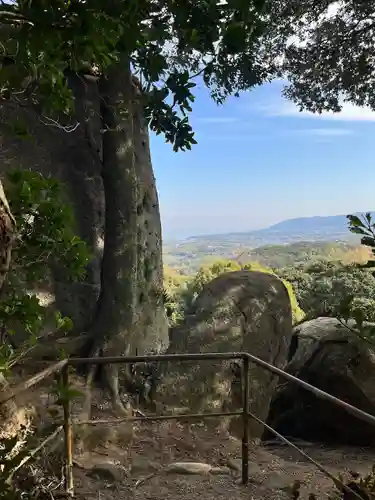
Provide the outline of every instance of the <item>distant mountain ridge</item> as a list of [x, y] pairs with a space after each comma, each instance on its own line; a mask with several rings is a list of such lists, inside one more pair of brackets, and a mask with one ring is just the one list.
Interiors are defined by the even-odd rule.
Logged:
[[[197, 271], [205, 259], [237, 259], [254, 260], [277, 267], [293, 264], [297, 257], [302, 255], [306, 258], [315, 255], [345, 252], [356, 247], [360, 244], [360, 236], [350, 232], [348, 228], [348, 221], [345, 215], [337, 215], [333, 216], [321, 216], [296, 218], [282, 221], [267, 228], [245, 232], [214, 234], [195, 236], [179, 241], [163, 242], [164, 262], [176, 269], [183, 269], [190, 274]], [[362, 212], [354, 215], [361, 216]]]
[[[209, 240], [235, 240], [240, 241], [247, 240], [261, 240], [261, 244], [275, 244], [294, 241], [311, 240], [329, 240], [342, 239], [347, 240], [352, 238], [348, 228], [348, 221], [346, 215], [335, 215], [333, 216], [321, 216], [303, 217], [284, 220], [269, 227], [251, 231], [231, 233], [211, 234], [190, 237], [184, 241]], [[375, 220], [375, 212], [373, 211], [372, 216]], [[353, 215], [361, 216], [362, 212]]]
[[[348, 231], [348, 220], [346, 215], [337, 215], [333, 216], [317, 216], [296, 218], [284, 220], [271, 226], [270, 227], [258, 230], [262, 232], [286, 231], [290, 232], [299, 231], [297, 232], [306, 231], [311, 231], [318, 232], [322, 230], [327, 230], [331, 229], [335, 231]], [[362, 216], [362, 213], [357, 213], [352, 215]]]

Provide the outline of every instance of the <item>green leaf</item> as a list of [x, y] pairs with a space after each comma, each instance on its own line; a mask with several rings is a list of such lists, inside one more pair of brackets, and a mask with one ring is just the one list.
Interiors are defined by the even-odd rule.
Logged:
[[363, 236], [365, 237], [361, 238], [361, 244], [366, 246], [375, 247], [375, 238], [373, 237], [367, 236]]
[[363, 223], [358, 216], [352, 215], [347, 215], [347, 219], [349, 220], [349, 224], [352, 226], [357, 227], [364, 227], [364, 225]]
[[360, 234], [362, 235], [367, 234], [365, 229], [364, 229], [360, 227], [359, 227], [354, 226], [349, 228], [352, 233], [356, 234]]

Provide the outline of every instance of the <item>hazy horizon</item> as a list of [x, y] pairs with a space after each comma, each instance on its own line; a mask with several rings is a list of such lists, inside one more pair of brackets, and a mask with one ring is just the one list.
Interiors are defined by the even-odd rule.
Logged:
[[231, 98], [222, 106], [214, 105], [203, 85], [198, 87], [191, 119], [198, 143], [191, 151], [174, 153], [169, 143], [165, 144], [161, 136], [151, 136], [151, 152], [159, 193], [164, 239], [179, 239], [194, 235], [249, 231], [266, 227], [286, 219], [313, 216], [326, 216], [359, 212], [364, 205], [372, 206], [373, 188], [375, 184], [375, 171], [372, 166], [373, 137], [375, 121], [375, 113], [368, 109], [345, 105], [342, 113], [315, 115], [305, 112], [300, 113], [295, 105], [281, 97], [282, 82], [278, 81], [260, 87], [237, 98]]
[[[344, 217], [350, 213], [353, 214], [363, 214], [369, 211], [368, 209], [364, 210], [359, 210], [351, 212], [348, 212], [348, 214], [339, 214], [317, 215], [306, 215], [299, 217], [293, 217], [286, 219], [277, 220], [274, 222], [265, 226], [259, 227], [236, 231], [235, 230], [212, 232], [208, 232], [193, 233], [188, 235], [176, 236], [165, 234], [163, 233], [163, 238], [164, 242], [169, 241], [182, 241], [191, 238], [203, 236], [213, 236], [224, 235], [234, 233], [245, 233], [270, 228], [280, 223], [290, 221], [301, 218], [315, 218], [319, 217], [323, 218], [328, 217]], [[375, 211], [370, 210], [371, 213], [374, 213]]]

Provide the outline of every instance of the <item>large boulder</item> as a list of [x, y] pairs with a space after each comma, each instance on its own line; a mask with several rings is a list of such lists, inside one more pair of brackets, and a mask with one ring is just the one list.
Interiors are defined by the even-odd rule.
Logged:
[[[189, 353], [230, 352], [246, 351], [278, 367], [285, 367], [292, 333], [292, 318], [290, 301], [287, 289], [279, 278], [270, 274], [253, 271], [236, 271], [223, 274], [207, 284], [195, 301], [193, 308], [186, 317], [184, 322], [171, 332], [169, 353]], [[192, 361], [178, 364], [170, 362], [164, 387], [174, 387], [174, 406], [180, 401], [185, 408], [192, 412], [203, 411], [233, 411], [241, 408], [242, 404], [240, 363], [219, 361]], [[277, 380], [271, 373], [252, 363], [249, 376], [250, 388], [250, 410], [263, 419], [267, 418], [270, 402]], [[255, 439], [261, 436], [262, 426], [251, 420], [250, 435]]]
[[[344, 324], [333, 318], [318, 318], [301, 324], [295, 328], [290, 351], [289, 361], [286, 371], [346, 402], [364, 411], [375, 415], [375, 354], [370, 345], [356, 335], [352, 323]], [[366, 445], [375, 442], [375, 426], [360, 420], [335, 404], [320, 398], [293, 383], [281, 381], [273, 397], [268, 422], [271, 426], [286, 436], [301, 438], [310, 441], [356, 445]], [[267, 439], [271, 436], [267, 432], [263, 438]]]

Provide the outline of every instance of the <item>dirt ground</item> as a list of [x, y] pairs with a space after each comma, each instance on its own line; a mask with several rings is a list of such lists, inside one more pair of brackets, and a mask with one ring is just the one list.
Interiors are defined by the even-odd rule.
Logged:
[[[133, 443], [130, 450], [112, 444], [100, 445], [92, 452], [76, 458], [74, 474], [77, 493], [83, 498], [98, 498], [98, 494], [104, 499], [117, 497], [121, 498], [163, 500], [194, 500], [198, 497], [202, 500], [253, 499], [266, 499], [275, 500], [293, 497], [289, 490], [294, 481], [298, 479], [302, 483], [300, 499], [308, 499], [309, 493], [314, 493], [320, 499], [328, 498], [334, 491], [333, 482], [295, 451], [285, 446], [252, 446], [250, 451], [249, 484], [245, 486], [241, 484], [240, 471], [230, 471], [234, 474], [212, 475], [195, 475], [167, 474], [164, 467], [173, 462], [202, 462], [217, 466], [231, 463], [241, 467], [241, 443], [222, 432], [215, 430], [213, 426], [180, 424], [176, 422], [157, 423], [137, 425]], [[306, 443], [302, 448], [314, 459], [320, 463], [336, 476], [340, 474], [346, 475], [352, 470], [363, 473], [368, 472], [375, 462], [375, 450], [361, 449], [331, 449]], [[121, 463], [126, 467], [131, 466], [120, 482], [112, 479], [107, 481], [100, 477], [92, 478], [92, 464], [107, 461]], [[141, 478], [148, 479], [137, 487], [137, 481]]]
[[[273, 444], [267, 446], [251, 445], [249, 455], [249, 482], [245, 487], [241, 483], [241, 441], [232, 437], [220, 428], [218, 420], [209, 419], [204, 422], [180, 422], [176, 420], [134, 423], [132, 437], [129, 432], [129, 424], [101, 424], [92, 426], [84, 448], [76, 440], [74, 458], [74, 481], [77, 498], [88, 500], [94, 499], [108, 500], [116, 498], [122, 500], [195, 500], [264, 499], [275, 500], [293, 498], [290, 488], [295, 480], [301, 481], [301, 499], [308, 499], [311, 492], [319, 499], [328, 499], [334, 490], [333, 482], [297, 452], [285, 445]], [[309, 455], [336, 476], [341, 475], [348, 476], [350, 471], [365, 473], [370, 471], [375, 461], [375, 449], [345, 448], [335, 449], [309, 443], [303, 443], [299, 446]], [[222, 474], [206, 474], [192, 475], [177, 473], [168, 473], [167, 466], [176, 462], [198, 462], [222, 468]], [[93, 418], [113, 418], [108, 400], [99, 392], [93, 395]], [[39, 414], [44, 412], [52, 401], [45, 386], [28, 392], [28, 401], [39, 401]], [[59, 465], [55, 471], [57, 484], [61, 475], [61, 455]], [[78, 415], [82, 407], [81, 401], [74, 404], [74, 413]], [[46, 452], [43, 458], [45, 462], [52, 461]]]

